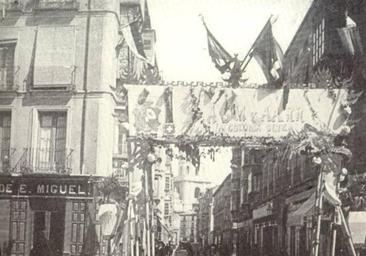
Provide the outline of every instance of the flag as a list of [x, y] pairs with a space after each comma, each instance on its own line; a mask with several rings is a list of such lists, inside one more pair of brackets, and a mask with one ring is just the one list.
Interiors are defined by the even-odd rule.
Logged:
[[139, 33], [139, 24], [137, 20], [134, 21], [128, 24], [122, 26], [121, 29], [124, 39], [130, 50], [134, 55], [135, 57], [144, 62], [150, 63], [148, 59], [147, 59], [143, 50], [143, 46], [141, 37]]
[[229, 54], [214, 36], [208, 28], [202, 17], [203, 24], [205, 28], [207, 33], [208, 50], [212, 61], [215, 65], [215, 67], [219, 70], [221, 74], [228, 73], [229, 77], [223, 81], [227, 81], [230, 85], [234, 87], [238, 87], [241, 76], [243, 72], [241, 68], [241, 63], [238, 59], [236, 54], [233, 58], [230, 54]]
[[277, 84], [282, 82], [283, 78], [282, 69], [283, 57], [283, 53], [281, 47], [275, 39], [272, 32], [272, 26], [269, 20], [264, 27], [262, 31], [253, 45], [251, 54], [259, 64], [266, 78], [268, 83], [273, 84]]
[[145, 102], [149, 94], [149, 92], [145, 87], [139, 95], [138, 98], [138, 103], [139, 105], [143, 105]]
[[356, 26], [349, 26], [351, 27], [347, 27], [339, 28], [337, 30], [339, 35], [343, 46], [347, 52], [348, 54], [352, 55], [359, 54], [363, 54], [363, 48], [360, 36], [358, 27]]

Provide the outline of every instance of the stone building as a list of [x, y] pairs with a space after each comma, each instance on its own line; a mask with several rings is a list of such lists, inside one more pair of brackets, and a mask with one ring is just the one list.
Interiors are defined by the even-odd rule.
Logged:
[[182, 202], [182, 207], [180, 231], [180, 239], [184, 241], [188, 241], [197, 242], [197, 224], [198, 200], [202, 193], [209, 187], [210, 183], [205, 177], [206, 176], [197, 169], [197, 168], [193, 166], [191, 162], [184, 159], [185, 158], [180, 158], [177, 165], [178, 171], [178, 175], [174, 179], [174, 185], [175, 189], [179, 195]]
[[231, 205], [232, 201], [231, 200], [231, 190], [232, 174], [229, 174], [222, 183], [218, 187], [213, 194], [214, 205], [213, 206], [214, 228], [214, 243], [220, 247], [218, 248], [227, 252], [228, 250], [232, 248], [232, 228]]
[[[95, 177], [109, 176], [113, 173], [118, 176], [120, 182], [127, 184], [126, 168], [127, 156], [125, 117], [125, 107], [120, 83], [122, 79], [120, 72], [124, 64], [131, 65], [131, 59], [124, 59], [121, 53], [130, 51], [126, 44], [120, 44], [123, 40], [124, 27], [133, 25], [125, 21], [132, 16], [137, 17], [142, 31], [146, 31], [145, 40], [140, 42], [151, 43], [147, 56], [153, 56], [153, 36], [146, 6], [140, 5], [142, 1], [96, 0], [44, 1], [26, 0], [10, 1], [4, 3], [0, 29], [0, 183], [5, 189], [0, 189], [0, 243], [3, 244], [13, 240], [12, 255], [28, 255], [42, 237], [49, 241], [54, 255], [80, 255], [85, 249], [83, 243], [88, 234], [88, 226], [95, 218], [97, 205], [94, 199], [98, 192], [94, 188]], [[100, 255], [106, 252], [105, 244], [101, 242]], [[138, 29], [134, 36], [138, 39], [142, 36]], [[136, 48], [145, 48], [143, 43]]]

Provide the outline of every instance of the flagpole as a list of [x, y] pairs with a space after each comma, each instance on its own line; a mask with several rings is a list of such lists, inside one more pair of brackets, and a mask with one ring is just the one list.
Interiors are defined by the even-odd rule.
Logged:
[[[264, 30], [269, 22], [271, 22], [271, 17], [272, 19], [273, 15], [270, 15], [269, 19], [267, 21], [261, 31], [258, 35], [256, 39], [249, 50], [241, 63], [240, 67], [241, 66], [242, 66], [247, 58], [249, 56], [255, 45], [264, 31]], [[247, 62], [245, 66], [242, 70], [244, 70], [248, 64], [252, 57], [251, 55], [250, 58], [248, 62]]]

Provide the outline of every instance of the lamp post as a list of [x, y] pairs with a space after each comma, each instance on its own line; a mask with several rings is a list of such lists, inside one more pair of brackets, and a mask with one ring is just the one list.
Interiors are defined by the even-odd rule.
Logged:
[[[151, 212], [151, 219], [150, 216], [150, 207], [151, 195], [150, 191], [153, 189], [149, 187], [149, 183], [152, 178], [152, 166], [155, 162], [156, 160], [156, 156], [151, 152], [149, 152], [146, 158], [145, 166], [144, 170], [145, 174], [144, 176], [145, 180], [145, 189], [146, 203], [145, 207], [146, 211], [146, 220], [147, 220], [146, 224], [147, 230], [146, 235], [147, 235], [146, 239], [147, 243], [147, 256], [150, 256], [154, 254], [154, 249], [152, 246], [154, 241], [152, 241], [154, 238], [153, 232], [151, 232], [151, 225], [153, 218], [153, 212]], [[150, 171], [150, 176], [149, 174]]]

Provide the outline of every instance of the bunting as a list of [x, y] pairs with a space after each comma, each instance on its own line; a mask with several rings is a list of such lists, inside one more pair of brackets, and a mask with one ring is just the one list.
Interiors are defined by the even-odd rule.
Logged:
[[152, 64], [149, 61], [146, 57], [144, 52], [143, 51], [142, 47], [137, 47], [141, 44], [140, 40], [142, 39], [136, 39], [141, 37], [138, 35], [133, 35], [138, 33], [138, 20], [137, 20], [122, 26], [121, 29], [123, 35], [124, 41], [128, 46], [130, 50], [134, 55], [136, 58], [144, 62]]

